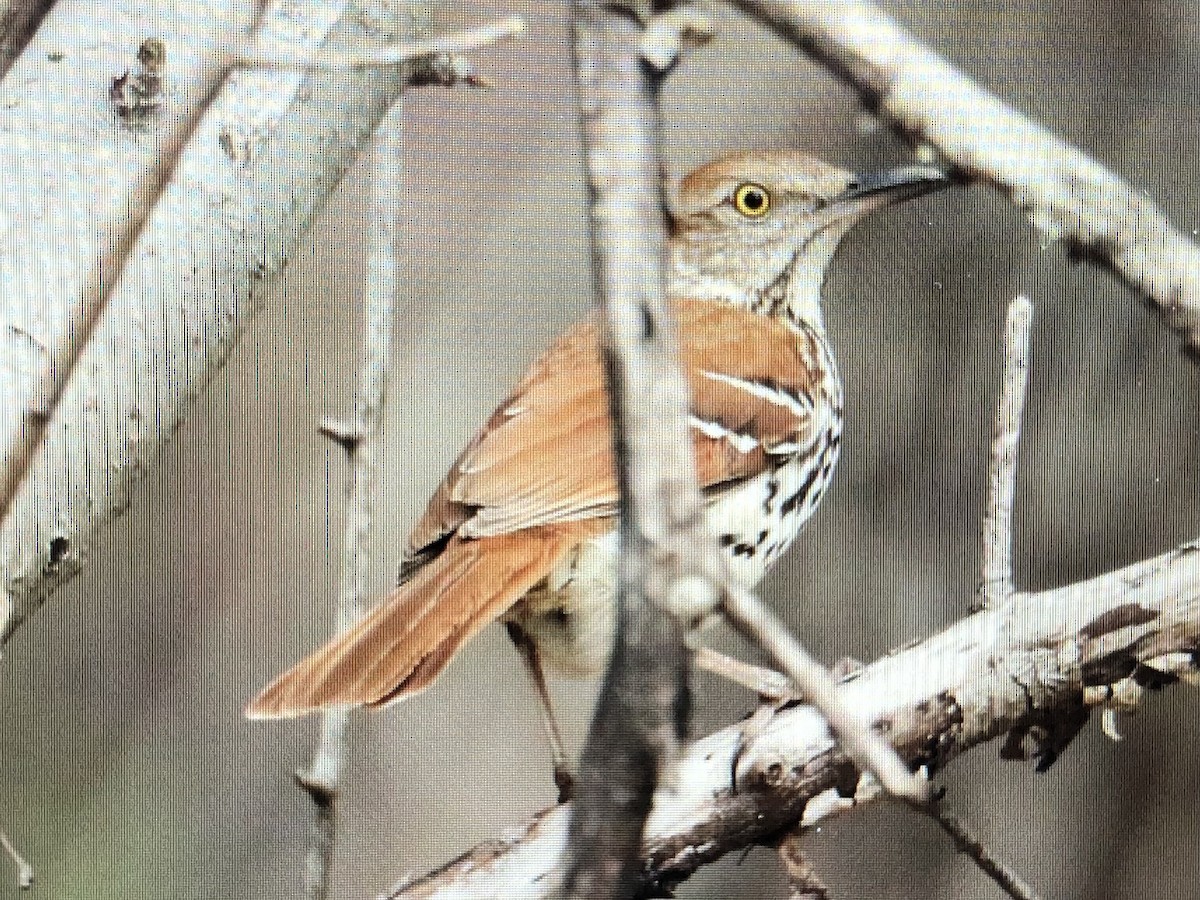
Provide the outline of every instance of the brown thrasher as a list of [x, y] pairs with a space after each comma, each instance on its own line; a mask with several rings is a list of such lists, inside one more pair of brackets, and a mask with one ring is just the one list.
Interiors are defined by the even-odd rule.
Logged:
[[[453, 465], [411, 533], [397, 588], [361, 621], [276, 679], [247, 708], [252, 718], [289, 717], [333, 706], [382, 706], [428, 687], [464, 643], [486, 625], [501, 618], [522, 651], [549, 714], [540, 660], [570, 675], [598, 675], [606, 663], [614, 632], [618, 494], [609, 411], [596, 320], [591, 317], [573, 327], [533, 365]], [[731, 576], [752, 587], [785, 550], [817, 506], [829, 482], [837, 459], [842, 425], [842, 383], [821, 321], [821, 291], [833, 253], [850, 227], [873, 210], [944, 187], [950, 182], [941, 170], [915, 165], [861, 177], [794, 151], [739, 152], [708, 163], [684, 177], [673, 200], [668, 289], [691, 393], [690, 420], [696, 469], [708, 503], [707, 519], [727, 557]], [[560, 773], [566, 761], [551, 717], [548, 724]]]

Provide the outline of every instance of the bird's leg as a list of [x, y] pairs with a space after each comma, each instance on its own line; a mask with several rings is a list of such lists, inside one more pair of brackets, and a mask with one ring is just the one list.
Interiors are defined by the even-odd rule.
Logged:
[[554, 771], [554, 778], [559, 794], [559, 803], [570, 801], [573, 789], [574, 779], [545, 679], [537, 646], [524, 629], [514, 622], [506, 622], [505, 626], [509, 637], [520, 654], [526, 669], [533, 683], [539, 703], [543, 727], [551, 747]]
[[765, 701], [772, 703], [786, 702], [800, 699], [799, 693], [789, 678], [779, 672], [742, 661], [714, 650], [697, 642], [692, 642], [692, 648], [694, 664], [699, 668], [725, 678], [748, 689], [757, 694]]
[[693, 638], [689, 642], [695, 666], [747, 688], [759, 696], [760, 704], [753, 713], [742, 722], [738, 745], [731, 761], [730, 782], [732, 790], [736, 793], [739, 780], [739, 768], [744, 752], [780, 709], [802, 698], [789, 678], [779, 672], [742, 661], [714, 650]]
[[[742, 722], [739, 743], [731, 761], [731, 786], [736, 793], [739, 780], [739, 768], [745, 752], [780, 710], [803, 700], [803, 696], [789, 678], [779, 672], [742, 661], [709, 648], [694, 637], [688, 640], [695, 665], [699, 668], [730, 680], [758, 694], [761, 704]], [[847, 681], [864, 668], [862, 663], [850, 657], [846, 657], [834, 664], [830, 671], [836, 681]]]

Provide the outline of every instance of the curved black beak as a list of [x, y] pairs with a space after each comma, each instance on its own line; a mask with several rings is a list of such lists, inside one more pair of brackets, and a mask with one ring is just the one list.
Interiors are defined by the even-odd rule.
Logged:
[[834, 198], [835, 203], [848, 205], [865, 209], [873, 209], [901, 202], [946, 188], [954, 183], [949, 173], [937, 167], [922, 165], [909, 165], [872, 173], [858, 174], [851, 177], [843, 191]]

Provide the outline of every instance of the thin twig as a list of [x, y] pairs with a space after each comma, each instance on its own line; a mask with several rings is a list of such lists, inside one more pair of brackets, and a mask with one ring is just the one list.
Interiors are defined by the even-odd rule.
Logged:
[[953, 841], [957, 850], [966, 855], [998, 885], [1012, 900], [1039, 900], [1039, 896], [1034, 889], [1024, 882], [1007, 864], [993, 856], [984, 843], [972, 833], [966, 823], [942, 809], [938, 802], [923, 805], [920, 810], [930, 816]]
[[18, 885], [23, 891], [33, 886], [35, 876], [32, 868], [25, 858], [21, 855], [4, 830], [0, 828], [0, 845], [13, 862], [17, 870], [17, 877]]
[[[983, 522], [982, 566], [979, 603], [982, 608], [994, 608], [1010, 599], [1014, 591], [1012, 571], [1012, 526], [1016, 487], [1017, 460], [1028, 381], [1029, 353], [1033, 306], [1027, 296], [1019, 295], [1008, 306], [1003, 344], [1004, 368], [989, 461], [989, 494]], [[930, 816], [954, 840], [956, 848], [967, 856], [1004, 891], [1015, 900], [1033, 900], [1037, 896], [1012, 869], [993, 856], [985, 844], [971, 833], [965, 823], [945, 812], [938, 801], [913, 806]]]
[[352, 50], [315, 49], [297, 50], [285, 47], [266, 47], [249, 39], [227, 50], [231, 66], [273, 69], [342, 69], [369, 66], [396, 65], [422, 57], [467, 52], [480, 49], [521, 33], [526, 27], [524, 19], [518, 16], [512, 16], [492, 23], [438, 36], [425, 41], [401, 42]]
[[1012, 523], [1016, 484], [1017, 458], [1028, 381], [1029, 347], [1033, 307], [1028, 297], [1019, 294], [1009, 306], [1004, 339], [1004, 371], [989, 463], [989, 495], [983, 523], [982, 566], [980, 601], [983, 607], [995, 605], [1007, 599], [1013, 592], [1012, 563]]
[[828, 888], [804, 854], [801, 845], [802, 836], [800, 831], [794, 830], [787, 833], [779, 843], [778, 852], [787, 874], [789, 891], [787, 900], [830, 900], [831, 895]]
[[773, 28], [857, 90], [868, 109], [882, 113], [896, 131], [913, 143], [929, 145], [967, 177], [985, 180], [1005, 192], [1043, 234], [1061, 242], [1074, 256], [1103, 266], [1149, 298], [1166, 323], [1181, 335], [1186, 350], [1200, 358], [1200, 249], [1172, 224], [1147, 196], [1082, 152], [1002, 101], [917, 40], [881, 9], [861, 0], [734, 0], [735, 4]]
[[722, 654], [703, 644], [694, 633], [688, 640], [692, 650], [692, 663], [698, 669], [707, 671], [751, 690], [761, 698], [776, 702], [791, 699], [800, 699], [799, 689], [788, 677], [777, 671], [759, 666]]
[[732, 626], [767, 653], [783, 672], [795, 682], [801, 696], [820, 710], [846, 754], [861, 768], [874, 774], [889, 794], [913, 803], [926, 803], [929, 796], [929, 785], [925, 778], [911, 773], [889, 743], [873, 730], [857, 711], [847, 704], [830, 672], [810, 656], [773, 612], [749, 591], [729, 583], [726, 588], [723, 610]]
[[[386, 395], [386, 380], [390, 365], [394, 304], [398, 281], [396, 251], [402, 175], [401, 104], [398, 100], [377, 128], [373, 154], [371, 207], [368, 213], [368, 248], [363, 317], [363, 338], [353, 421], [334, 438], [346, 451], [349, 464], [348, 499], [344, 537], [342, 577], [337, 609], [337, 631], [346, 629], [361, 616], [369, 565], [368, 542], [374, 498], [377, 435]], [[313, 835], [307, 856], [304, 883], [308, 900], [322, 900], [329, 895], [329, 883], [335, 839], [338, 789], [345, 748], [346, 710], [338, 709], [324, 713], [319, 742], [309, 769], [296, 777], [314, 800], [315, 808]]]

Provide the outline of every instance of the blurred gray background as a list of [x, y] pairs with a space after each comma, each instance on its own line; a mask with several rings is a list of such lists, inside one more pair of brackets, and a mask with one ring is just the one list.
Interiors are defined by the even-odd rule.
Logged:
[[[296, 897], [311, 808], [289, 776], [310, 757], [316, 723], [248, 724], [239, 711], [258, 686], [328, 636], [339, 569], [345, 470], [343, 454], [315, 431], [320, 418], [349, 411], [357, 350], [367, 172], [361, 165], [349, 174], [274, 288], [266, 309], [121, 517], [96, 543], [89, 568], [24, 627], [7, 652], [0, 684], [0, 816], [38, 870], [37, 896], [61, 898]], [[870, 658], [964, 616], [975, 586], [987, 450], [999, 374], [998, 338], [1007, 302], [1019, 291], [1036, 301], [1030, 398], [1020, 468], [1015, 551], [1018, 587], [1048, 588], [1149, 556], [1200, 533], [1200, 370], [1181, 359], [1175, 339], [1131, 292], [1091, 268], [1071, 265], [993, 192], [979, 188], [925, 199], [871, 220], [845, 243], [827, 287], [827, 319], [847, 379], [848, 417], [842, 466], [820, 514], [763, 589], [822, 659]], [[581, 165], [568, 64], [566, 2], [448, 3], [447, 28], [517, 11], [530, 20], [527, 35], [476, 57], [497, 91], [426, 90], [406, 96], [403, 294], [385, 430], [371, 590], [381, 596], [394, 577], [404, 536], [454, 455], [538, 350], [589, 306]], [[965, 71], [1150, 192], [1183, 230], [1198, 229], [1200, 28], [1191, 2], [1001, 1], [883, 5]], [[397, 708], [353, 718], [335, 878], [337, 898], [372, 896], [401, 876], [439, 864], [553, 801], [548, 755], [523, 673], [500, 628], [477, 639], [429, 692]], [[996, 743], [976, 750], [944, 773], [951, 807], [969, 817], [1026, 878], [1050, 896], [1091, 898], [1196, 897], [1199, 880], [1200, 695], [1174, 687], [1122, 722], [1124, 742], [1106, 740], [1094, 722], [1048, 774], [998, 759]], [[665, 153], [675, 173], [735, 147], [799, 147], [862, 169], [904, 161], [905, 148], [863, 116], [851, 92], [759, 27], [723, 10], [719, 39], [686, 60], [664, 93]], [[926, 822], [882, 805], [841, 819], [810, 839], [813, 859], [839, 897], [999, 897]], [[684, 898], [780, 897], [784, 886], [771, 852], [724, 860], [680, 888]], [[751, 704], [743, 691], [700, 677], [696, 733], [735, 721]], [[573, 746], [582, 741], [596, 686], [557, 681], [553, 688]], [[736, 640], [717, 634], [719, 647], [746, 654]], [[0, 899], [18, 895], [5, 868]]]

